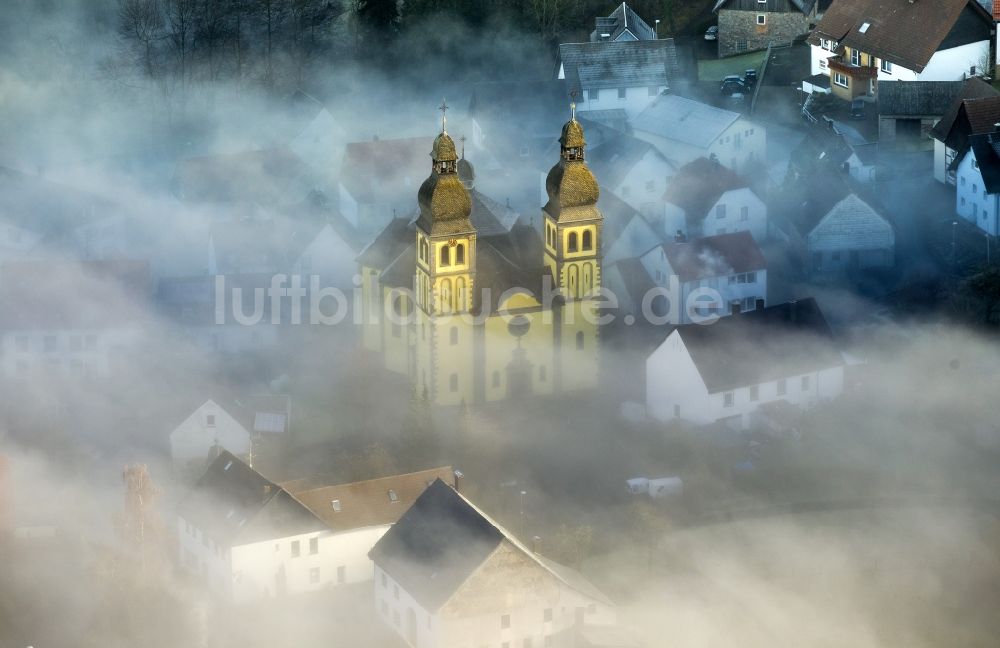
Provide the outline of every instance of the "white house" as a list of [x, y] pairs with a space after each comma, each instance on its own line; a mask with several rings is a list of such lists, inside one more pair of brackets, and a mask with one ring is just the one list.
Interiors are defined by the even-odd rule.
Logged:
[[464, 648], [468, 646], [573, 646], [580, 633], [592, 627], [615, 633], [616, 612], [613, 603], [576, 571], [553, 562], [530, 549], [453, 488], [439, 480], [430, 485], [407, 512], [377, 543], [370, 554], [375, 564], [375, 605], [379, 618], [415, 648]]
[[909, 81], [952, 81], [989, 73], [992, 18], [976, 0], [936, 0], [932, 2], [885, 2], [881, 0], [835, 0], [806, 41], [811, 45], [811, 75], [824, 74], [831, 77], [833, 93], [847, 100], [860, 95], [875, 95], [879, 81], [886, 80]]
[[956, 214], [971, 223], [990, 236], [997, 236], [1000, 232], [1000, 163], [1000, 159], [994, 147], [1000, 144], [1000, 133], [989, 133], [981, 135], [974, 135], [968, 138], [968, 150], [958, 165], [956, 173]]
[[733, 302], [738, 302], [742, 310], [752, 310], [763, 306], [767, 297], [767, 263], [759, 247], [747, 231], [699, 238], [693, 241], [663, 243], [653, 248], [640, 257], [640, 262], [664, 297], [650, 302], [653, 314], [663, 318], [663, 322], [677, 325], [690, 323], [700, 317], [722, 316], [729, 315]]
[[609, 16], [595, 18], [595, 29], [590, 35], [591, 42], [608, 41], [623, 41], [656, 40], [657, 36], [655, 29], [651, 27], [633, 10], [623, 1]]
[[200, 470], [204, 468], [214, 448], [220, 448], [245, 461], [250, 461], [252, 438], [251, 433], [243, 423], [213, 399], [208, 399], [197, 408], [169, 433], [172, 463], [175, 471]]
[[956, 183], [956, 167], [968, 149], [968, 140], [971, 135], [980, 135], [993, 131], [1000, 120], [1000, 93], [990, 85], [977, 78], [966, 82], [961, 95], [930, 131], [930, 135], [934, 140], [934, 178], [941, 183], [952, 185]]
[[0, 314], [0, 375], [17, 380], [50, 379], [87, 380], [106, 378], [118, 371], [120, 359], [137, 352], [146, 340], [150, 293], [149, 266], [146, 262], [118, 260], [106, 262], [56, 263], [49, 261], [26, 261], [10, 262], [0, 266], [0, 302], [5, 305]]
[[[340, 486], [322, 495], [332, 497], [323, 501], [323, 510], [330, 513], [321, 517], [284, 486], [271, 482], [231, 453], [222, 451], [179, 506], [178, 527], [181, 566], [200, 576], [218, 597], [237, 604], [368, 581], [372, 579], [373, 567], [366, 553], [437, 475], [450, 473], [450, 469], [386, 478], [370, 485], [365, 482]], [[337, 518], [333, 525], [325, 518]]]
[[609, 190], [648, 219], [658, 216], [662, 209], [660, 199], [670, 179], [676, 172], [675, 167], [649, 142], [624, 134], [617, 135], [588, 150], [587, 161], [603, 188]]
[[854, 193], [850, 193], [821, 215], [805, 236], [811, 271], [815, 273], [836, 273], [851, 269], [886, 268], [895, 266], [895, 232], [891, 223], [869, 204]]
[[557, 79], [566, 81], [569, 91], [579, 93], [576, 100], [578, 113], [584, 118], [589, 111], [621, 110], [629, 120], [635, 118], [657, 97], [670, 87], [671, 80], [677, 77], [677, 58], [673, 39], [656, 40], [573, 43], [564, 43], [559, 45]]
[[766, 162], [766, 132], [764, 127], [743, 117], [738, 113], [718, 108], [676, 95], [663, 95], [658, 97], [633, 120], [634, 135], [653, 144], [667, 160], [680, 167], [702, 157], [717, 160], [722, 165], [738, 173], [748, 173]]
[[843, 390], [844, 359], [833, 343], [830, 329], [814, 300], [810, 298], [721, 319], [710, 325], [693, 324], [676, 328], [646, 360], [646, 399], [648, 416], [658, 421], [685, 420], [701, 425], [720, 421], [735, 429], [745, 429], [758, 408], [764, 404], [784, 401], [803, 409], [837, 397]]

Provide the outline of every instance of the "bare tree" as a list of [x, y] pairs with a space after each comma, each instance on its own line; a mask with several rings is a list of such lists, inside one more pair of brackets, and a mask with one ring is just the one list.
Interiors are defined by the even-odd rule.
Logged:
[[164, 35], [164, 21], [159, 0], [119, 0], [119, 21], [118, 34], [121, 40], [140, 58], [142, 67], [147, 75], [151, 78], [158, 76], [155, 64], [156, 46], [162, 39]]

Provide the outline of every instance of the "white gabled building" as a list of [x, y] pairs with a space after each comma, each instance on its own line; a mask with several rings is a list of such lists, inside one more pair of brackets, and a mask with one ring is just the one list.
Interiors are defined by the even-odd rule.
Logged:
[[211, 397], [198, 407], [170, 432], [169, 437], [172, 464], [174, 471], [180, 473], [203, 469], [210, 457], [210, 452], [215, 448], [219, 448], [230, 453], [244, 461], [250, 461], [252, 438], [251, 433], [244, 424]]
[[783, 401], [803, 409], [840, 396], [844, 383], [844, 359], [834, 344], [830, 330], [814, 300], [810, 298], [723, 318], [710, 325], [693, 324], [676, 328], [646, 360], [646, 399], [648, 416], [659, 421], [684, 420], [699, 424], [709, 424], [720, 421], [735, 429], [746, 429], [758, 407]]
[[317, 485], [308, 479], [276, 484], [227, 451], [221, 451], [179, 507], [178, 528], [181, 566], [200, 576], [219, 598], [239, 604], [290, 594], [304, 593], [372, 580], [373, 567], [367, 553], [435, 478], [454, 483], [454, 473], [449, 467], [334, 486]]
[[[431, 484], [393, 528], [375, 545], [370, 554], [375, 564], [374, 596], [377, 615], [413, 648], [465, 648], [469, 646], [578, 646], [581, 634], [596, 629], [622, 637], [622, 632], [615, 627], [616, 613], [613, 603], [576, 571], [538, 555], [447, 484], [439, 480]], [[603, 645], [629, 646], [627, 641]]]
[[717, 160], [720, 164], [737, 173], [748, 173], [766, 162], [766, 130], [762, 125], [748, 120], [738, 113], [718, 108], [676, 95], [661, 95], [636, 117], [632, 124], [635, 136], [651, 143], [675, 166], [680, 167], [702, 157]]
[[700, 317], [723, 316], [730, 314], [733, 302], [738, 302], [741, 310], [751, 310], [763, 306], [767, 297], [767, 262], [759, 247], [747, 231], [701, 238], [691, 241], [659, 244], [638, 258], [655, 286], [662, 291], [666, 299], [658, 298], [649, 302], [654, 315], [665, 318], [667, 323], [678, 325], [691, 323]]
[[895, 230], [891, 223], [869, 204], [853, 193], [849, 193], [818, 219], [805, 236], [811, 271], [815, 273], [834, 273], [852, 270], [875, 268], [889, 268], [895, 266]]
[[1000, 132], [969, 136], [967, 151], [959, 163], [956, 172], [956, 212], [960, 217], [976, 226], [986, 234], [993, 236], [1000, 234], [1000, 154], [996, 151], [1000, 146]]

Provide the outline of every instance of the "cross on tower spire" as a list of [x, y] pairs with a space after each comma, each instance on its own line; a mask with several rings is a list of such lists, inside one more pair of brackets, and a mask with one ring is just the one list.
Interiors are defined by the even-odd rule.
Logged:
[[574, 90], [569, 93], [571, 98], [570, 106], [571, 110], [571, 120], [575, 122], [576, 116], [576, 98], [579, 94], [578, 90]]
[[462, 159], [464, 159], [465, 147], [466, 136], [463, 134], [460, 138], [461, 144], [462, 146], [461, 151], [461, 155]]
[[442, 113], [442, 133], [446, 132], [446, 122], [447, 118], [446, 114], [449, 107], [445, 99], [444, 98], [440, 107], [439, 105], [439, 109]]

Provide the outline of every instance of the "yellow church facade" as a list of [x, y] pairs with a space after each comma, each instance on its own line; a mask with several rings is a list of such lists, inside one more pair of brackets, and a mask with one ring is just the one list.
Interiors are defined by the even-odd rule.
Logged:
[[530, 224], [504, 222], [502, 206], [474, 189], [474, 169], [457, 151], [443, 124], [431, 150], [431, 172], [418, 191], [419, 212], [415, 220], [399, 218], [391, 222], [359, 256], [361, 341], [364, 348], [378, 355], [387, 370], [408, 376], [415, 390], [437, 405], [487, 402], [597, 388], [598, 381], [599, 333], [600, 246], [603, 217], [598, 208], [599, 185], [585, 162], [585, 133], [574, 117], [564, 126], [560, 140], [560, 157], [545, 179], [548, 201], [543, 208], [542, 236]]

